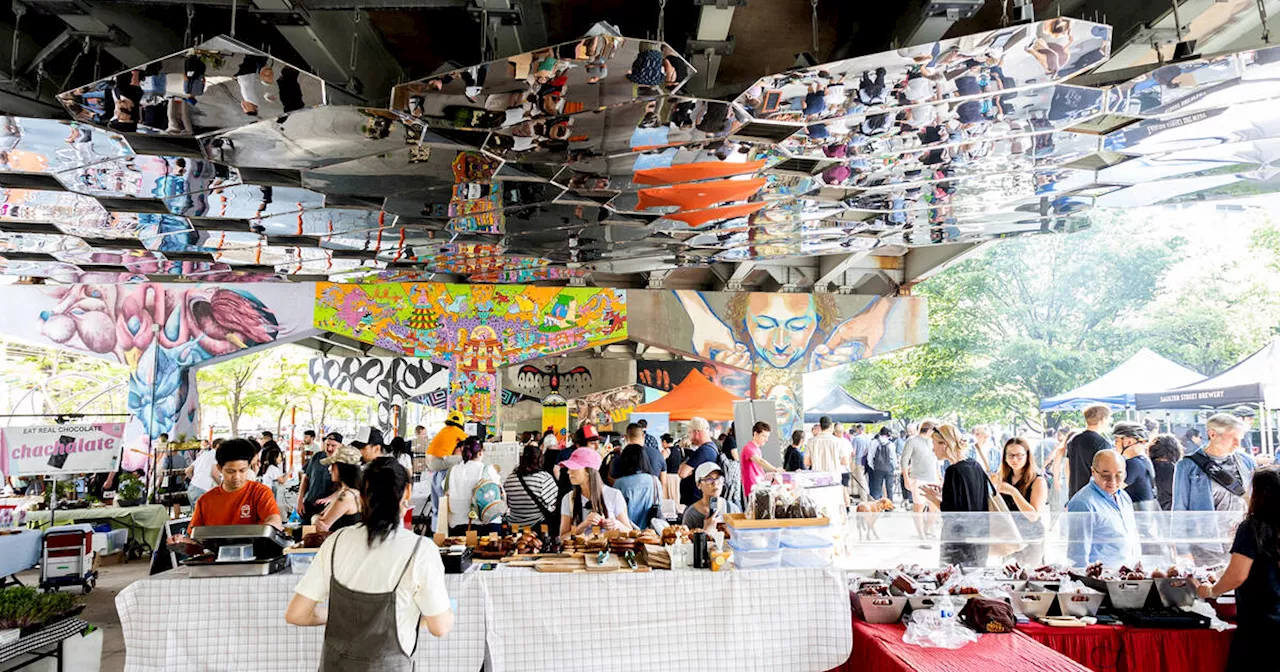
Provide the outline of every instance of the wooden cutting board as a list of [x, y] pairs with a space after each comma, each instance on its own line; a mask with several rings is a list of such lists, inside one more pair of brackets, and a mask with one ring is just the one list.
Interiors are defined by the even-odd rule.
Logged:
[[613, 554], [608, 554], [603, 563], [597, 563], [597, 557], [588, 557], [584, 559], [586, 570], [589, 572], [613, 572], [621, 570], [624, 566], [618, 557]]

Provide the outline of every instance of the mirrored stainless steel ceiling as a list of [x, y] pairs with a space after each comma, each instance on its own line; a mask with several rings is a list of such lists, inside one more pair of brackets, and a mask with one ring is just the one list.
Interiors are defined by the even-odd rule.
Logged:
[[126, 282], [155, 276], [257, 281], [299, 277], [365, 281], [463, 276], [474, 282], [564, 281], [624, 267], [639, 271], [684, 265], [775, 259], [1071, 231], [1088, 225], [1088, 209], [1236, 198], [1280, 190], [1280, 124], [1271, 110], [1280, 94], [1280, 46], [1167, 64], [1115, 86], [1087, 87], [1072, 79], [1108, 58], [1112, 29], [1102, 24], [1059, 18], [762, 77], [732, 101], [697, 99], [680, 94], [693, 68], [667, 44], [608, 35], [578, 40], [398, 85], [388, 110], [348, 105], [342, 90], [225, 36], [60, 95], [73, 122], [0, 117], [0, 273], [69, 282], [89, 278]]

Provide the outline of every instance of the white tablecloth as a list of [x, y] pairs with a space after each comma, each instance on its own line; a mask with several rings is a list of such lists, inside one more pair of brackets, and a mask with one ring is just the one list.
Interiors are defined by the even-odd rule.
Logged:
[[[446, 577], [450, 595], [458, 600], [458, 619], [454, 631], [442, 640], [422, 632], [416, 657], [420, 669], [477, 672], [484, 663], [487, 642], [491, 672], [598, 672], [602, 670], [705, 670], [823, 672], [843, 664], [851, 654], [850, 602], [843, 573], [837, 570], [799, 569], [713, 572], [698, 570], [603, 575], [542, 573], [505, 567]], [[253, 578], [189, 579], [181, 569], [131, 584], [116, 599], [126, 646], [126, 672], [253, 670], [312, 670], [318, 667], [324, 629], [288, 626], [282, 616], [298, 577], [287, 574]]]
[[19, 533], [0, 536], [0, 579], [36, 566], [40, 563], [41, 541], [44, 534], [39, 530], [23, 529]]
[[[284, 613], [300, 575], [284, 573], [263, 577], [190, 579], [183, 568], [141, 580], [126, 587], [116, 598], [126, 649], [125, 672], [216, 672], [254, 672], [314, 670], [319, 667], [324, 627], [295, 627], [284, 623]], [[419, 669], [476, 672], [483, 666], [485, 643], [485, 620], [478, 571], [446, 576], [449, 595], [459, 603], [454, 631], [441, 640], [422, 630], [415, 656]]]
[[795, 569], [715, 572], [696, 570], [603, 575], [540, 573], [531, 570], [503, 568], [484, 575], [492, 672], [598, 672], [602, 670], [703, 670], [824, 672], [848, 661], [852, 645], [850, 602], [843, 572], [835, 570]]

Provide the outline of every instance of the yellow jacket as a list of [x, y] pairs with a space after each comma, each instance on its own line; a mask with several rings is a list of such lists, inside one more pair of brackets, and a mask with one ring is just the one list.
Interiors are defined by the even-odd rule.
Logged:
[[467, 438], [467, 434], [464, 430], [453, 425], [446, 425], [432, 440], [427, 451], [430, 456], [443, 458], [452, 455], [459, 442]]

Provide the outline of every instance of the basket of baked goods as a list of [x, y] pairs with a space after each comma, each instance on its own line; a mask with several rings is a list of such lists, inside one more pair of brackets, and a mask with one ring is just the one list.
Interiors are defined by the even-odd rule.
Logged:
[[908, 603], [908, 597], [893, 596], [890, 586], [879, 580], [867, 580], [859, 583], [851, 593], [851, 600], [854, 611], [865, 621], [872, 624], [883, 624], [899, 622]]

